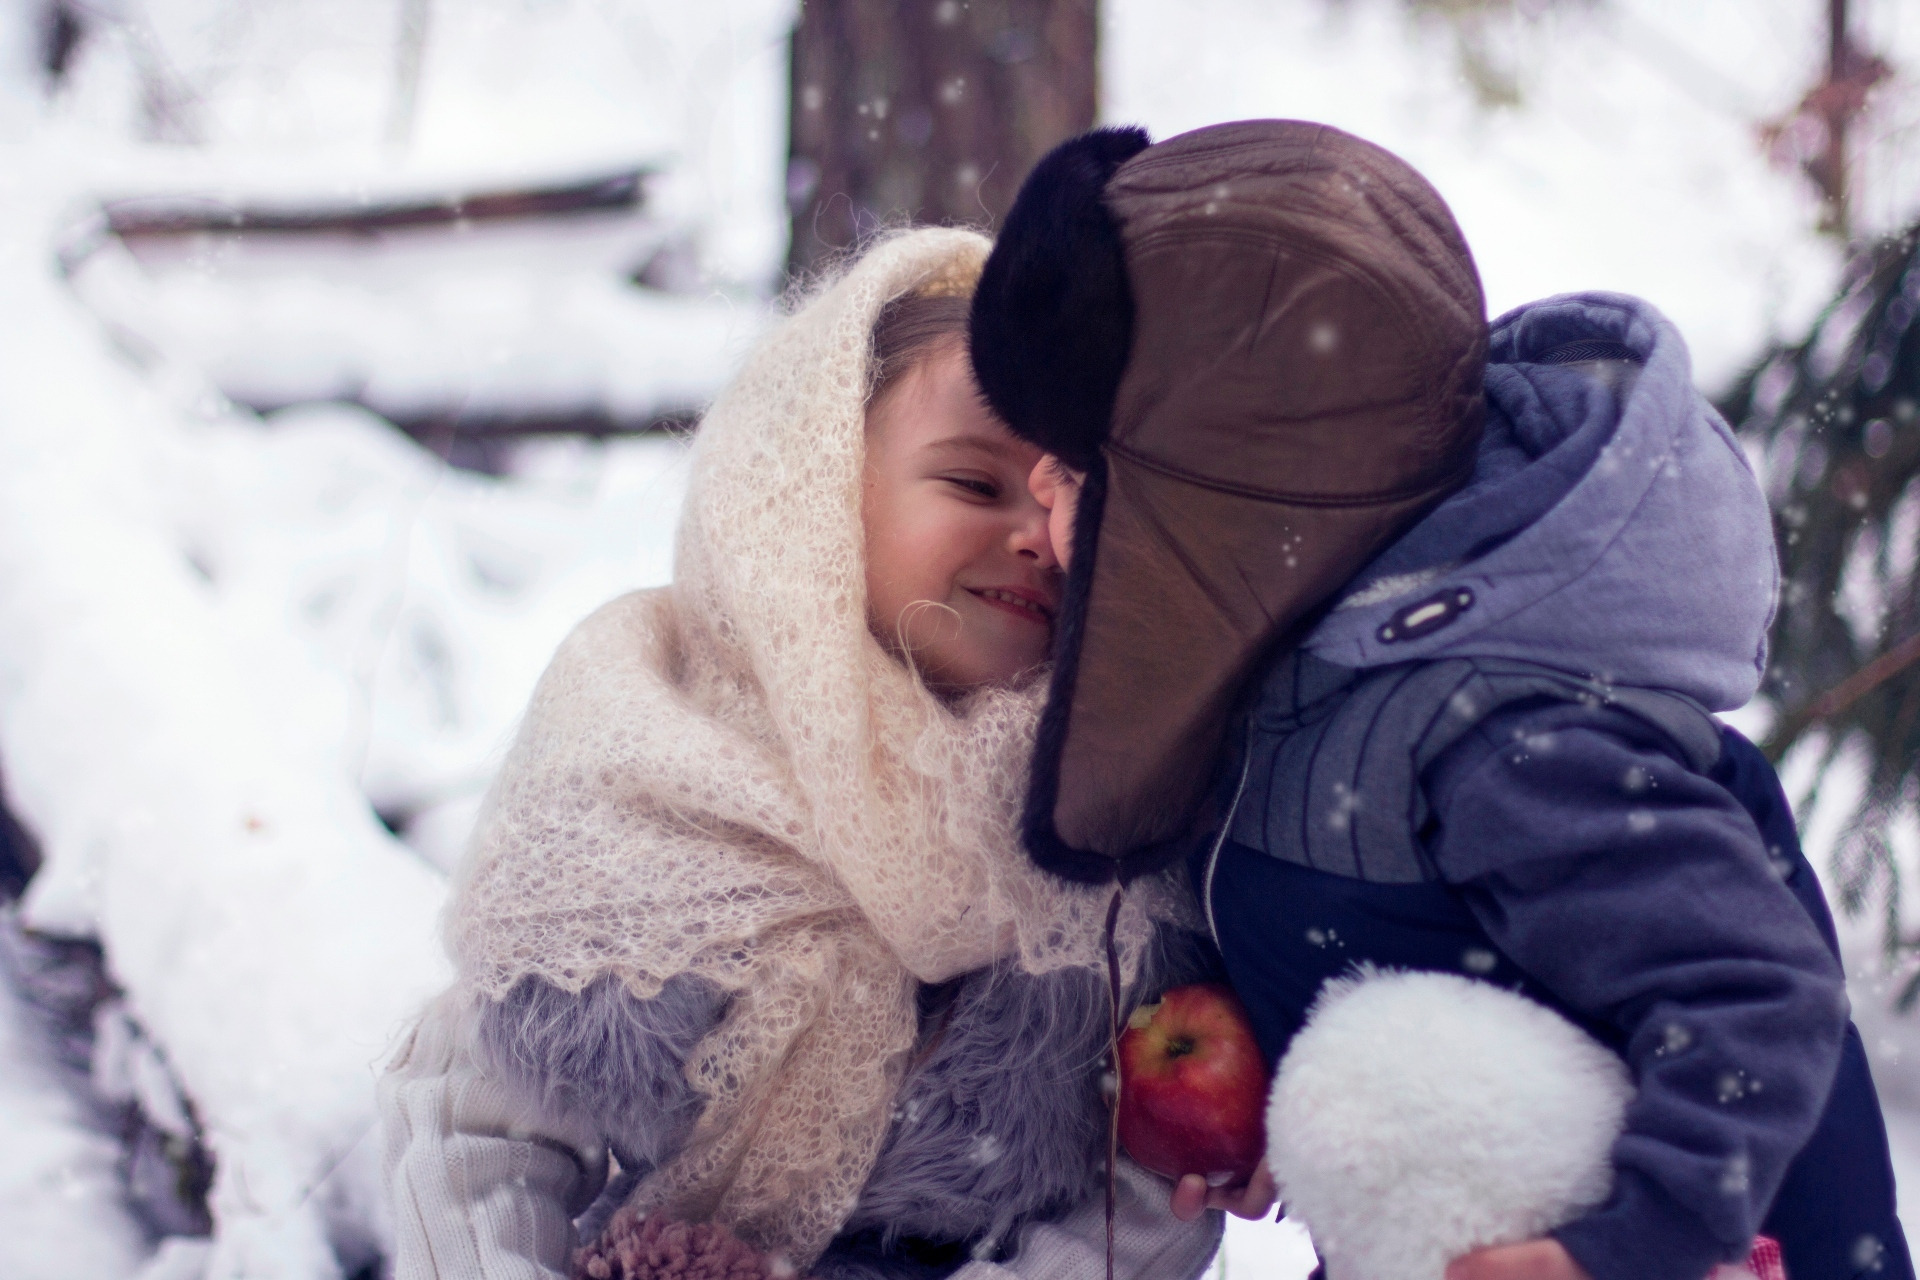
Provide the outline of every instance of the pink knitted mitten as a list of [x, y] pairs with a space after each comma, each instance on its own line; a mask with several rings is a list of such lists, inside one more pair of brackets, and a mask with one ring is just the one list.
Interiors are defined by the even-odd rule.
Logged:
[[641, 1219], [624, 1209], [615, 1214], [599, 1238], [575, 1253], [573, 1273], [575, 1280], [795, 1280], [790, 1268], [779, 1269], [771, 1259], [738, 1239], [724, 1225], [673, 1221], [657, 1217]]

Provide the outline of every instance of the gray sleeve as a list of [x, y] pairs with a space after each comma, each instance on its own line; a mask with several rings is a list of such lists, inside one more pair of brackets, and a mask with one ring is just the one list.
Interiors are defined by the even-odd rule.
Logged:
[[536, 980], [522, 981], [504, 1000], [471, 1006], [444, 999], [422, 1019], [402, 1057], [380, 1082], [380, 1109], [385, 1130], [387, 1179], [395, 1223], [395, 1280], [565, 1280], [577, 1239], [575, 1224], [607, 1184], [610, 1145], [630, 1173], [650, 1168], [675, 1153], [698, 1116], [702, 1102], [683, 1075], [687, 1054], [724, 1013], [725, 999], [712, 985], [685, 976], [669, 981], [657, 997], [642, 1001], [609, 979], [572, 994]]
[[607, 1150], [594, 1131], [527, 1110], [512, 1091], [476, 1067], [470, 1051], [472, 1014], [441, 1002], [422, 1020], [396, 1064], [380, 1080], [378, 1099], [385, 1147], [384, 1168], [394, 1216], [394, 1280], [566, 1280], [575, 1239], [573, 1220], [599, 1192], [607, 1176]]
[[[1116, 1175], [1115, 1280], [1197, 1280], [1215, 1256], [1224, 1231], [1224, 1214], [1210, 1209], [1194, 1222], [1179, 1222], [1169, 1211], [1171, 1184], [1122, 1157]], [[1105, 1196], [1100, 1194], [1058, 1222], [1030, 1224], [1019, 1233], [1017, 1254], [1007, 1263], [970, 1262], [955, 1273], [951, 1280], [1106, 1280]]]
[[1434, 768], [1428, 783], [1439, 825], [1428, 845], [1441, 874], [1456, 887], [1497, 948], [1625, 1056], [1639, 1089], [1613, 1153], [1617, 1182], [1612, 1200], [1554, 1234], [1597, 1280], [1691, 1280], [1716, 1261], [1741, 1253], [1759, 1226], [1794, 1156], [1814, 1131], [1833, 1078], [1847, 1019], [1843, 978], [1816, 927], [1775, 873], [1753, 820], [1729, 792], [1683, 766], [1661, 736], [1629, 716], [1605, 709], [1560, 706], [1496, 716]]

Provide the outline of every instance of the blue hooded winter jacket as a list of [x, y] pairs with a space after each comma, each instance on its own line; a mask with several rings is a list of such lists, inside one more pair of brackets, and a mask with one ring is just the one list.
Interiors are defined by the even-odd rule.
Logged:
[[1743, 704], [1758, 688], [1777, 580], [1767, 508], [1735, 439], [1694, 388], [1683, 340], [1651, 306], [1619, 295], [1578, 294], [1519, 308], [1492, 326], [1487, 428], [1473, 477], [1367, 568], [1301, 644], [1266, 671], [1241, 713], [1222, 795], [1230, 819], [1195, 878], [1221, 950], [1271, 1062], [1281, 1057], [1323, 982], [1358, 963], [1467, 973], [1524, 991], [1573, 1018], [1626, 1058], [1639, 1088], [1614, 1154], [1613, 1197], [1554, 1234], [1595, 1280], [1700, 1280], [1716, 1262], [1740, 1258], [1761, 1229], [1781, 1240], [1793, 1280], [1913, 1275], [1894, 1206], [1884, 1128], [1857, 1034], [1850, 1028], [1831, 922], [1771, 769], [1755, 749], [1706, 715]]

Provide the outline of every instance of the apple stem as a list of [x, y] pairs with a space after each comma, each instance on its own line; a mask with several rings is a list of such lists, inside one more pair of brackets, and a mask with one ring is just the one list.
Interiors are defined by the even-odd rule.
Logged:
[[1119, 1049], [1121, 1010], [1121, 975], [1116, 938], [1118, 918], [1125, 886], [1115, 888], [1107, 914], [1105, 940], [1110, 1000], [1110, 1020], [1109, 1057], [1116, 1086], [1109, 1099], [1105, 1213], [1106, 1241], [1106, 1280], [1115, 1280], [1115, 1225], [1116, 1221], [1118, 1133], [1120, 1092], [1123, 1087]]

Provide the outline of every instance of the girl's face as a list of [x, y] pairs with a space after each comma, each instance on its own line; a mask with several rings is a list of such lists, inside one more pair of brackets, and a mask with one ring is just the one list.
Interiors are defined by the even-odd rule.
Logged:
[[1059, 593], [1059, 568], [1049, 538], [1046, 513], [1026, 483], [1041, 454], [1016, 438], [988, 411], [977, 391], [962, 343], [956, 337], [907, 373], [868, 408], [863, 504], [869, 624], [880, 641], [913, 665], [933, 688], [954, 689], [1008, 681], [1047, 660]]

